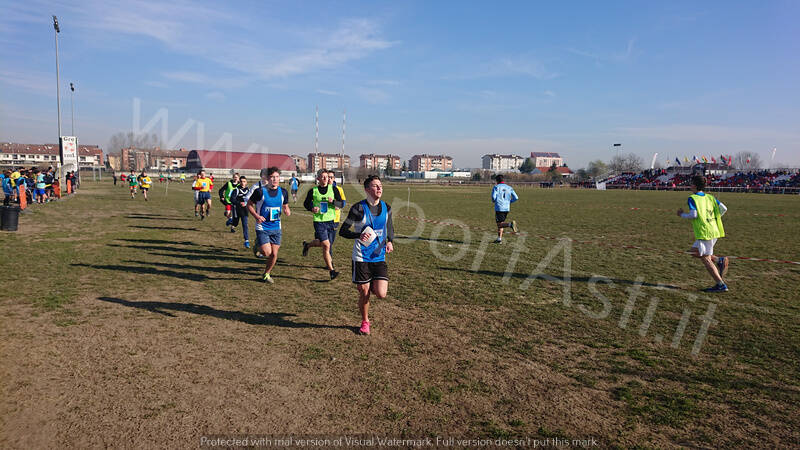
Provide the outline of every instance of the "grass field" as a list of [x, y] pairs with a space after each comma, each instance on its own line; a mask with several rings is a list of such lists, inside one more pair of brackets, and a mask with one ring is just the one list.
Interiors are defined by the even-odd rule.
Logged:
[[[594, 439], [601, 447], [790, 447], [800, 445], [800, 264], [732, 259], [728, 280], [730, 292], [711, 296], [699, 291], [713, 284], [699, 262], [682, 253], [693, 241], [690, 223], [674, 215], [686, 202], [686, 193], [520, 189], [511, 214], [524, 233], [506, 236], [502, 245], [492, 244], [493, 213], [487, 187], [428, 187], [386, 186], [383, 198], [394, 205], [397, 245], [388, 259], [391, 280], [388, 299], [372, 301], [372, 336], [359, 336], [355, 289], [349, 280], [351, 241], [337, 239], [333, 257], [343, 276], [330, 283], [318, 249], [302, 258], [301, 240], [313, 238], [311, 219], [298, 203], [283, 224], [283, 243], [272, 286], [258, 282], [262, 266], [224, 226], [218, 201], [209, 220], [195, 219], [189, 185], [155, 185], [149, 202], [128, 199], [126, 188], [88, 181], [78, 195], [22, 214], [18, 233], [0, 233], [4, 294], [0, 303], [0, 448], [132, 446], [165, 447], [199, 446], [201, 436], [216, 435], [454, 437], [557, 439]], [[724, 218], [727, 236], [717, 244], [717, 254], [800, 262], [800, 197], [751, 194], [720, 194], [729, 211]], [[347, 185], [349, 203], [363, 197], [363, 190]], [[409, 195], [414, 208], [403, 206]]]

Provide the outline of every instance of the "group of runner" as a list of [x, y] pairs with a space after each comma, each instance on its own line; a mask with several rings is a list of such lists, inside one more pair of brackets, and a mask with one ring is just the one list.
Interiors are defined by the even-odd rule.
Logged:
[[137, 176], [132, 169], [129, 175], [121, 174], [121, 179], [123, 182], [127, 181], [129, 187], [131, 199], [134, 199], [138, 189], [141, 190], [144, 200], [148, 202], [148, 192], [152, 185], [152, 179], [143, 171]]
[[[718, 239], [725, 236], [722, 217], [727, 212], [727, 207], [712, 195], [704, 192], [706, 185], [706, 180], [703, 176], [697, 175], [691, 179], [696, 192], [688, 197], [689, 212], [685, 212], [682, 208], [677, 210], [677, 216], [691, 220], [695, 237], [695, 241], [689, 251], [691, 256], [700, 260], [716, 284], [702, 291], [710, 293], [728, 292], [728, 287], [724, 279], [727, 274], [730, 262], [728, 257], [714, 255], [714, 247]], [[516, 234], [518, 230], [516, 221], [506, 221], [510, 208], [510, 204], [518, 200], [516, 192], [505, 183], [502, 175], [497, 175], [495, 179], [496, 183], [492, 190], [491, 197], [495, 207], [495, 213], [498, 235], [494, 243], [501, 243], [504, 228], [511, 228]]]
[[[261, 276], [263, 282], [271, 284], [275, 282], [272, 276], [282, 242], [282, 217], [291, 215], [290, 196], [296, 204], [299, 181], [294, 175], [289, 181], [290, 193], [280, 185], [281, 174], [277, 166], [261, 170], [259, 181], [250, 187], [246, 177], [236, 174], [218, 190], [219, 196], [226, 209], [226, 224], [233, 233], [241, 222], [245, 248], [251, 248], [256, 256], [264, 259], [264, 270]], [[380, 177], [370, 176], [364, 182], [366, 199], [352, 206], [346, 219], [338, 231], [339, 236], [355, 240], [352, 255], [352, 282], [357, 286], [359, 311], [361, 315], [360, 334], [370, 334], [369, 301], [371, 296], [386, 298], [388, 288], [388, 270], [385, 260], [386, 254], [392, 252], [394, 235], [390, 206], [381, 200], [382, 186]], [[335, 172], [323, 169], [318, 172], [315, 186], [309, 190], [303, 203], [304, 208], [311, 213], [315, 239], [303, 242], [302, 256], [307, 256], [310, 248], [321, 248], [322, 258], [332, 281], [338, 277], [339, 272], [335, 269], [331, 251], [341, 220], [341, 213], [346, 204], [346, 197], [343, 189], [335, 184]], [[212, 183], [202, 170], [195, 181], [194, 186], [199, 193], [196, 205], [201, 216], [208, 215], [207, 203]], [[255, 244], [250, 246], [248, 226], [249, 215], [255, 220]]]

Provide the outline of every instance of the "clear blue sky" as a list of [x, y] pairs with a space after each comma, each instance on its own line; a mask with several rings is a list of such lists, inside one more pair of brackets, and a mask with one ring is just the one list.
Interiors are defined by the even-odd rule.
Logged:
[[270, 152], [307, 155], [314, 148], [314, 107], [319, 106], [321, 151], [336, 152], [341, 148], [342, 111], [347, 110], [346, 152], [356, 159], [360, 153], [396, 153], [406, 158], [420, 152], [450, 154], [459, 167], [479, 167], [481, 154], [557, 151], [574, 170], [594, 159], [609, 159], [613, 143], [623, 143], [623, 151], [638, 153], [648, 163], [656, 151], [660, 160], [752, 150], [768, 161], [773, 147], [777, 147], [775, 162], [800, 166], [800, 31], [800, 1], [737, 2], [490, 2], [436, 1], [402, 2], [284, 2], [80, 1], [64, 2], [0, 0], [0, 141], [37, 143], [56, 142], [55, 55], [51, 14], [59, 16], [63, 134], [69, 134], [71, 123], [68, 83], [75, 82], [76, 133], [81, 143], [105, 146], [112, 134], [133, 129], [135, 98], [141, 103], [141, 126], [162, 110], [168, 114], [168, 130], [162, 141], [187, 148], [210, 148], [228, 136], [235, 151], [267, 148]]

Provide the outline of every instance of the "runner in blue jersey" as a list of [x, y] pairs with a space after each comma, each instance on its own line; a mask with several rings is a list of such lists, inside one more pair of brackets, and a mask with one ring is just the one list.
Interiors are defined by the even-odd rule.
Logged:
[[247, 209], [256, 221], [255, 230], [257, 238], [257, 244], [266, 260], [266, 265], [262, 280], [270, 284], [274, 283], [270, 274], [276, 263], [281, 242], [281, 214], [289, 216], [291, 212], [288, 203], [288, 195], [287, 190], [279, 186], [280, 180], [280, 171], [276, 166], [266, 169], [268, 182], [266, 186], [261, 186], [253, 191], [247, 203]]
[[299, 187], [299, 181], [293, 174], [290, 180], [290, 189], [294, 204], [295, 203], [297, 202], [297, 194]]
[[495, 176], [496, 184], [492, 189], [491, 198], [494, 205], [496, 222], [498, 233], [498, 238], [493, 242], [501, 243], [504, 228], [511, 228], [514, 233], [518, 232], [516, 221], [506, 222], [507, 216], [510, 210], [510, 204], [518, 200], [518, 196], [512, 187], [504, 183], [504, 176], [499, 174]]
[[358, 291], [358, 304], [362, 319], [360, 333], [366, 335], [370, 335], [369, 302], [371, 293], [381, 299], [386, 297], [388, 289], [388, 268], [385, 261], [386, 254], [393, 251], [394, 234], [391, 209], [389, 205], [381, 200], [382, 192], [382, 184], [378, 176], [371, 175], [363, 182], [367, 198], [352, 206], [346, 219], [339, 231], [339, 235], [348, 239], [355, 239], [352, 255], [352, 280]]

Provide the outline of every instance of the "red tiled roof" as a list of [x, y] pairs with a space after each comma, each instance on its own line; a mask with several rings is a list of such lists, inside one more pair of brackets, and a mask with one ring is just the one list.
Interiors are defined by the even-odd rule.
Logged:
[[269, 167], [276, 166], [281, 170], [292, 171], [296, 169], [295, 162], [289, 155], [268, 153], [257, 153], [235, 152], [204, 150], [191, 150], [188, 155], [187, 166], [188, 169], [212, 168], [217, 169], [252, 169], [256, 170]]
[[560, 156], [558, 153], [550, 152], [531, 152], [531, 157], [549, 157], [560, 158]]
[[[555, 168], [557, 172], [561, 173], [562, 174], [569, 174], [574, 173], [567, 167], [560, 166]], [[538, 167], [536, 168], [542, 172], [542, 173], [546, 173], [550, 171], [551, 167], [544, 166], [546, 167]]]
[[[8, 143], [0, 143], [0, 153], [33, 154], [59, 155], [59, 149], [57, 144], [30, 144]], [[79, 145], [79, 155], [99, 155], [103, 153], [102, 149], [95, 145]]]

